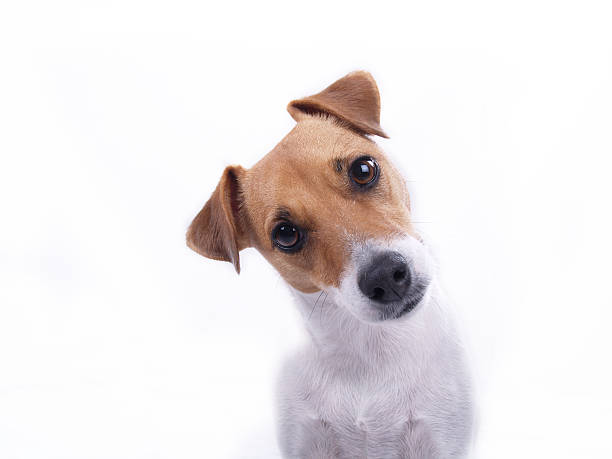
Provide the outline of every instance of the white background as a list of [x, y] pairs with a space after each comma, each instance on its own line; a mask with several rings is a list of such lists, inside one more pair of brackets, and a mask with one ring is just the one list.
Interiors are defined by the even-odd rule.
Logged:
[[302, 338], [299, 318], [278, 275], [252, 249], [242, 253], [242, 275], [236, 276], [229, 264], [206, 260], [185, 248], [184, 233], [228, 164], [252, 165], [280, 140], [295, 124], [284, 109], [289, 100], [316, 92], [351, 70], [367, 69], [377, 78], [382, 97], [382, 125], [392, 139], [379, 142], [408, 176], [418, 226], [438, 256], [446, 289], [455, 300], [471, 350], [480, 404], [480, 428], [473, 458], [610, 458], [612, 333], [610, 177], [612, 110], [612, 17], [604, 2], [453, 2], [383, 3], [290, 2], [211, 5], [204, 2], [15, 2], [0, 7], [0, 458], [276, 458], [272, 399], [276, 372], [282, 359]]

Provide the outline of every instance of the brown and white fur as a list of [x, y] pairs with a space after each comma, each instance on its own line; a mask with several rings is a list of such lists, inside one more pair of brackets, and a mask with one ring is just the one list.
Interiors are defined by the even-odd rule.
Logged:
[[[274, 149], [248, 170], [238, 166], [227, 167], [214, 193], [192, 223], [187, 234], [188, 246], [208, 258], [232, 262], [239, 273], [239, 251], [253, 246], [278, 270], [293, 292], [311, 338], [310, 344], [284, 366], [279, 385], [279, 440], [282, 453], [286, 458], [458, 458], [467, 456], [472, 424], [470, 383], [461, 346], [438, 286], [431, 256], [411, 224], [410, 200], [403, 178], [369, 135], [386, 136], [379, 124], [380, 102], [377, 85], [368, 72], [353, 72], [315, 95], [291, 102], [287, 108], [298, 124]], [[376, 161], [379, 172], [375, 183], [366, 189], [359, 188], [350, 176], [353, 161], [365, 156]], [[274, 241], [275, 228], [285, 222], [300, 230], [301, 247], [295, 252], [282, 251]], [[372, 276], [380, 278], [382, 288], [374, 293], [362, 286], [372, 281]], [[385, 264], [391, 259], [400, 261], [402, 268], [389, 271]], [[402, 294], [397, 294], [387, 273], [395, 275]], [[379, 302], [388, 286], [396, 295]]]

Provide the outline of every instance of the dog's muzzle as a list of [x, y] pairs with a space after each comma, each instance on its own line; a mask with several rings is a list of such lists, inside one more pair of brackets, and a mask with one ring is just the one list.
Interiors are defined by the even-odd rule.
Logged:
[[389, 319], [398, 318], [416, 307], [423, 298], [428, 284], [418, 277], [404, 256], [398, 252], [392, 251], [386, 251], [375, 256], [371, 260], [358, 274], [358, 286], [362, 293], [372, 301], [373, 306], [380, 310], [383, 317]]

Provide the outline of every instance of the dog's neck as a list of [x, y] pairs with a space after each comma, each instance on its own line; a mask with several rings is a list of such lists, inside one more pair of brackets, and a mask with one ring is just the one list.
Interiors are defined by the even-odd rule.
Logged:
[[376, 323], [366, 323], [356, 318], [347, 310], [333, 301], [333, 294], [325, 291], [307, 294], [291, 289], [296, 299], [306, 327], [319, 358], [330, 363], [361, 367], [372, 367], [379, 368], [389, 365], [396, 365], [400, 361], [410, 364], [429, 358], [443, 347], [443, 343], [454, 336], [451, 322], [447, 318], [439, 297], [438, 289], [432, 284], [428, 293], [420, 306], [408, 316], [395, 321], [387, 321]]

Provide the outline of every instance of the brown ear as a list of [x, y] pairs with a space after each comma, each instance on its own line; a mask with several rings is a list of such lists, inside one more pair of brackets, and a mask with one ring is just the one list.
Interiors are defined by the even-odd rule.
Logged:
[[345, 122], [358, 131], [367, 134], [372, 134], [387, 138], [387, 136], [380, 126], [380, 98], [376, 82], [368, 72], [362, 71], [357, 71], [349, 74], [335, 82], [319, 93], [312, 96], [290, 102], [287, 108], [292, 117], [297, 121], [301, 120], [305, 114], [324, 113], [332, 115]]
[[208, 201], [192, 222], [187, 232], [187, 244], [191, 249], [204, 256], [212, 259], [231, 262], [238, 273], [240, 272], [239, 251], [248, 245], [245, 235], [245, 221], [241, 214], [240, 180], [246, 171], [240, 166], [229, 166], [225, 170], [217, 187]]

